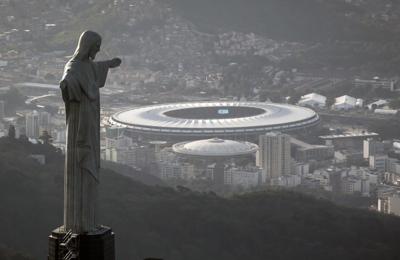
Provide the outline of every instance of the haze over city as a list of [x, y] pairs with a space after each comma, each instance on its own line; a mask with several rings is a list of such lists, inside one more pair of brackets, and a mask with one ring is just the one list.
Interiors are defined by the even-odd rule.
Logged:
[[89, 260], [190, 259], [399, 259], [398, 244], [400, 237], [400, 4], [392, 0], [201, 0], [67, 0], [0, 0], [0, 206], [0, 260], [73, 259]]

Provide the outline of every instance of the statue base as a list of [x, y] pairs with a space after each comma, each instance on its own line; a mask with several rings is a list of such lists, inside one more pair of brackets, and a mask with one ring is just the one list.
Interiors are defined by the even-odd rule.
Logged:
[[99, 229], [93, 232], [81, 234], [74, 234], [66, 232], [62, 226], [52, 231], [52, 233], [49, 237], [49, 245], [48, 260], [80, 259], [81, 260], [115, 260], [115, 250], [114, 233], [109, 227], [101, 226]]

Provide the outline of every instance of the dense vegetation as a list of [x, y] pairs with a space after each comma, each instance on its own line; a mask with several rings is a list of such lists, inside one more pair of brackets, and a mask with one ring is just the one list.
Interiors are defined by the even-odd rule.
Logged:
[[[151, 256], [174, 260], [187, 259], [195, 260], [214, 259], [374, 259], [397, 259], [400, 255], [398, 251], [398, 242], [400, 238], [400, 219], [365, 211], [339, 207], [324, 200], [318, 200], [298, 193], [277, 191], [260, 192], [224, 199], [211, 193], [203, 194], [184, 189], [174, 189], [157, 186], [147, 186], [109, 170], [102, 170], [100, 197], [101, 203], [101, 223], [112, 226], [116, 233], [117, 259], [140, 259]], [[0, 202], [1, 206], [0, 223], [0, 243], [32, 255], [37, 259], [45, 259], [47, 247], [47, 236], [51, 230], [62, 223], [62, 178], [63, 158], [49, 145], [33, 145], [6, 138], [0, 138]], [[42, 153], [49, 156], [48, 165], [42, 166], [25, 157], [30, 153]]]

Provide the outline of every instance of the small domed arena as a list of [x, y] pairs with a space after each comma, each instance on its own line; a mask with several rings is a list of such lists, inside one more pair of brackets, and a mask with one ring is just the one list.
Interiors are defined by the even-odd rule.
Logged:
[[194, 102], [166, 104], [161, 104], [134, 108], [116, 113], [109, 120], [109, 124], [119, 127], [126, 128], [129, 134], [140, 139], [156, 140], [160, 140], [172, 142], [203, 139], [216, 138], [239, 140], [257, 140], [258, 136], [270, 132], [286, 132], [301, 131], [319, 124], [320, 119], [317, 113], [311, 109], [287, 104], [283, 104], [264, 102], [243, 102], [211, 101], [209, 102]]

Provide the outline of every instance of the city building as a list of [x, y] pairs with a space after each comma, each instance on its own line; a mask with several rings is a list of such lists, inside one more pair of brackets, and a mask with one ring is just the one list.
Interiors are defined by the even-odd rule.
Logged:
[[331, 191], [330, 182], [330, 172], [324, 169], [318, 169], [320, 170], [316, 170], [312, 173], [302, 176], [302, 182], [301, 184], [310, 189], [319, 189], [324, 188], [322, 189]]
[[45, 111], [40, 111], [39, 114], [39, 131], [40, 135], [44, 132], [42, 131], [47, 131], [49, 134], [51, 131], [51, 114]]
[[150, 141], [148, 145], [154, 150], [154, 154], [156, 162], [161, 160], [161, 153], [163, 149], [164, 148], [166, 147], [168, 143], [164, 141]]
[[309, 144], [295, 138], [291, 137], [290, 142], [291, 142], [292, 154], [295, 160], [299, 162], [307, 162], [311, 160], [322, 161], [332, 159], [334, 158], [334, 147], [332, 146], [320, 145], [315, 145]]
[[399, 174], [400, 176], [400, 160], [399, 160], [395, 158], [387, 158], [386, 163], [386, 172], [397, 174]]
[[291, 173], [298, 176], [303, 176], [309, 174], [310, 170], [310, 165], [307, 163], [295, 162], [297, 161], [292, 161], [292, 166]]
[[302, 180], [300, 176], [296, 175], [283, 175], [278, 178], [274, 179], [271, 180], [271, 185], [274, 186], [280, 186], [284, 187], [291, 188], [298, 186], [302, 183]]
[[400, 195], [398, 194], [394, 194], [392, 195], [378, 198], [378, 211], [387, 214], [392, 214], [398, 216], [400, 216]]
[[363, 152], [356, 149], [348, 149], [346, 150], [341, 150], [335, 151], [335, 162], [349, 165], [353, 165], [356, 164], [356, 165], [360, 164], [364, 162], [363, 157]]
[[347, 176], [343, 178], [342, 177], [341, 183], [342, 189], [342, 193], [346, 194], [350, 194], [359, 193], [365, 196], [369, 196], [370, 188], [370, 187], [368, 179], [365, 179], [359, 178], [355, 176]]
[[106, 132], [105, 144], [106, 148], [106, 149], [110, 149], [114, 148], [118, 149], [122, 149], [126, 148], [131, 147], [134, 145], [133, 139], [124, 135], [114, 136], [116, 137], [111, 137], [107, 134], [107, 130]]
[[312, 173], [302, 176], [302, 185], [312, 188], [322, 188], [325, 190], [333, 192], [337, 194], [359, 194], [363, 196], [370, 196], [371, 186], [377, 187], [378, 181], [378, 175], [373, 172], [369, 169], [364, 167], [354, 167], [356, 166], [346, 167], [342, 168], [334, 166], [329, 168], [321, 169], [316, 170]]
[[257, 186], [265, 182], [265, 176], [261, 170], [262, 169], [256, 168], [258, 167], [252, 168], [244, 168], [230, 167], [227, 169], [225, 169], [224, 178], [224, 185], [239, 186], [245, 188], [249, 188]]
[[335, 150], [346, 149], [357, 149], [362, 150], [363, 148], [363, 141], [369, 138], [376, 138], [380, 135], [378, 134], [373, 132], [357, 131], [355, 132], [350, 132], [341, 134], [320, 136], [318, 137], [324, 141], [325, 141], [325, 145], [330, 146], [334, 146]]
[[397, 87], [398, 81], [397, 79], [380, 79], [379, 77], [375, 77], [372, 79], [363, 79], [355, 78], [353, 82], [354, 86], [359, 87], [382, 87], [390, 90], [391, 91], [396, 91]]
[[329, 182], [331, 187], [331, 191], [336, 194], [338, 194], [342, 192], [342, 173], [340, 170], [336, 169], [326, 169], [328, 170], [329, 178]]
[[346, 110], [353, 109], [358, 107], [362, 107], [364, 102], [363, 101], [362, 99], [358, 99], [347, 95], [343, 95], [345, 96], [338, 97], [335, 99], [335, 103], [332, 105], [332, 109], [337, 110]]
[[182, 179], [187, 180], [194, 179], [196, 174], [195, 173], [195, 169], [194, 165], [189, 164], [185, 163], [173, 162], [161, 162], [163, 163], [159, 163], [160, 174], [160, 178], [164, 180], [175, 180]]
[[39, 113], [35, 110], [27, 114], [26, 115], [26, 136], [30, 138], [38, 138], [40, 135], [39, 115]]
[[370, 156], [384, 153], [384, 143], [371, 138], [369, 138], [363, 141], [363, 158], [365, 159], [369, 159]]
[[302, 106], [306, 106], [319, 108], [323, 108], [326, 106], [326, 102], [327, 98], [325, 96], [317, 94], [318, 93], [311, 93], [300, 97], [302, 98], [298, 101], [298, 105]]
[[43, 132], [44, 131], [48, 131], [46, 132], [51, 133], [51, 116], [49, 112], [43, 111], [37, 112], [39, 111], [33, 110], [35, 111], [28, 112], [25, 116], [25, 122], [26, 136], [30, 138], [39, 138]]
[[144, 168], [155, 162], [155, 153], [153, 148], [148, 146], [134, 144], [134, 145], [126, 147], [112, 148], [107, 148], [105, 151], [105, 160], [111, 161], [122, 164], [127, 165], [133, 168]]
[[267, 178], [272, 179], [278, 178], [284, 175], [289, 175], [291, 172], [291, 149], [290, 142], [291, 138], [289, 135], [275, 132], [271, 132], [266, 134], [259, 137], [259, 150], [257, 158], [257, 164], [263, 171]]
[[386, 171], [387, 167], [386, 168], [387, 164], [388, 156], [386, 155], [373, 155], [369, 157], [369, 165], [370, 169], [382, 172]]
[[396, 173], [389, 172], [385, 172], [384, 175], [384, 181], [387, 185], [388, 184], [396, 186], [400, 186], [400, 174]]
[[133, 139], [124, 135], [125, 129], [123, 128], [113, 126], [111, 127], [106, 127], [105, 130], [105, 145], [106, 149], [117, 148], [124, 148], [133, 146]]

